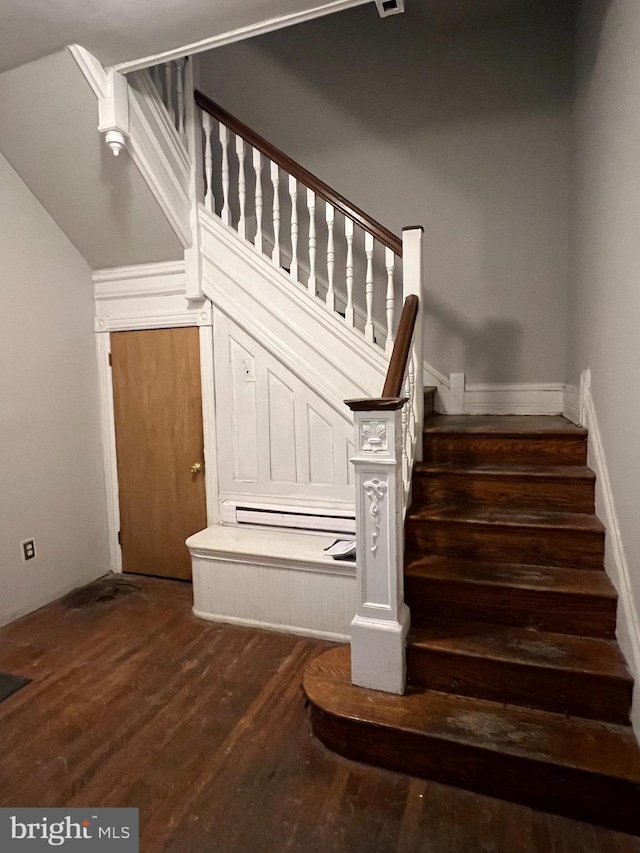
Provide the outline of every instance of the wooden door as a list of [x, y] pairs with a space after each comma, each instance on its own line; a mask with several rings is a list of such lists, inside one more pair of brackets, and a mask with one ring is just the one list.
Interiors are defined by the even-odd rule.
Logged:
[[[120, 515], [120, 531], [123, 571], [183, 579], [191, 579], [191, 561], [184, 539], [206, 526], [202, 412], [199, 349], [199, 333], [197, 327], [112, 333], [111, 343]], [[192, 466], [200, 465], [198, 473], [192, 473]]]

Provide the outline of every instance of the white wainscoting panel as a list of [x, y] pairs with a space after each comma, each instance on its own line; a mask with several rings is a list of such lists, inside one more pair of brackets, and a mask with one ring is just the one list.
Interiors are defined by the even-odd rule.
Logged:
[[319, 506], [352, 507], [354, 502], [353, 479], [349, 460], [353, 446], [351, 413], [338, 399], [333, 407], [257, 340], [221, 311], [214, 309], [214, 359], [217, 419], [217, 435], [220, 500], [290, 502]]
[[234, 527], [212, 526], [189, 538], [187, 544], [192, 555], [195, 615], [210, 620], [271, 629], [290, 633], [348, 642], [351, 621], [355, 612], [355, 564], [331, 560], [322, 551], [336, 538], [294, 532], [251, 530]]

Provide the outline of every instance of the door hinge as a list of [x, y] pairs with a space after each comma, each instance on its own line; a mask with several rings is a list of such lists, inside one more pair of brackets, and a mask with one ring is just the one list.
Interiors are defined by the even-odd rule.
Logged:
[[109, 352], [108, 359], [109, 366], [112, 366], [112, 354], [110, 353]]
[[117, 538], [119, 546], [120, 544], [121, 546], [121, 531], [118, 531]]

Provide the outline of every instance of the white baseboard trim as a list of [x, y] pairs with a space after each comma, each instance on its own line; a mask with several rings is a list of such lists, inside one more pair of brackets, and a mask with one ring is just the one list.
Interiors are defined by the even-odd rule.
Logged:
[[564, 384], [536, 384], [521, 383], [517, 384], [466, 384], [464, 396], [464, 414], [528, 414], [549, 415], [560, 414], [564, 407]]
[[635, 679], [635, 686], [632, 717], [632, 722], [636, 735], [640, 740], [640, 615], [633, 596], [629, 569], [619, 527], [614, 498], [608, 471], [605, 452], [594, 403], [588, 383], [584, 383], [583, 396], [584, 416], [584, 426], [589, 430], [589, 464], [596, 474], [596, 512], [606, 528], [605, 549], [605, 569], [610, 577], [619, 595], [617, 620], [617, 636], [620, 646]]
[[436, 397], [436, 411], [444, 414], [495, 415], [519, 414], [524, 415], [556, 415], [564, 412], [565, 404], [565, 386], [561, 383], [490, 383], [466, 384], [464, 374], [451, 374], [448, 380], [425, 363], [425, 385], [429, 384], [429, 376], [433, 377], [433, 383], [439, 388]]
[[213, 622], [253, 628], [298, 636], [346, 643], [350, 642], [350, 635], [346, 634], [287, 625], [265, 622], [257, 620], [198, 611], [193, 607], [192, 612], [198, 618]]
[[563, 415], [572, 422], [577, 425], [581, 425], [581, 400], [580, 387], [573, 385], [565, 385]]

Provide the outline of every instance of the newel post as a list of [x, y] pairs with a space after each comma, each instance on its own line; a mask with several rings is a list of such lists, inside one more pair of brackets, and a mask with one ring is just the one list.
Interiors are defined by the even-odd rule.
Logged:
[[[416, 422], [421, 430], [424, 418], [423, 367], [424, 362], [423, 341], [423, 304], [424, 300], [423, 289], [423, 238], [424, 228], [420, 226], [412, 226], [403, 228], [402, 234], [403, 254], [403, 303], [409, 295], [415, 294], [419, 299], [419, 304], [413, 338], [412, 355], [414, 361], [416, 393], [412, 402]], [[417, 441], [415, 448], [415, 461], [421, 461], [423, 452], [422, 441]]]
[[351, 652], [352, 682], [359, 686], [400, 694], [405, 690], [405, 643], [409, 625], [409, 612], [404, 602], [403, 577], [403, 490], [401, 468], [402, 452], [401, 443], [402, 431], [401, 410], [404, 400], [384, 400], [384, 408], [371, 409], [373, 401], [346, 401], [354, 413], [356, 452], [352, 460], [355, 470], [357, 561], [357, 612], [351, 624]]

